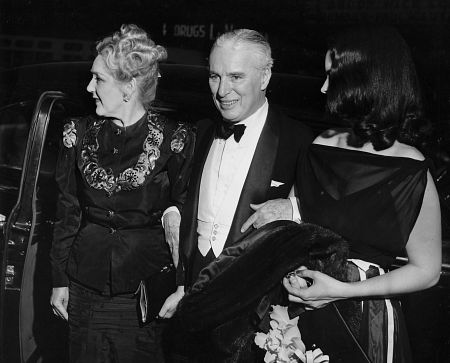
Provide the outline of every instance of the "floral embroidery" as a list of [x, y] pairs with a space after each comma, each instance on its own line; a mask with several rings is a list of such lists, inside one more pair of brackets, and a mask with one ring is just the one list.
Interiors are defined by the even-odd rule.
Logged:
[[173, 132], [171, 143], [171, 150], [176, 153], [180, 153], [183, 149], [186, 141], [188, 131], [185, 125], [180, 123], [178, 127], [174, 133]]
[[76, 143], [76, 135], [77, 131], [75, 127], [75, 123], [72, 121], [69, 122], [64, 125], [63, 136], [63, 142], [64, 146], [68, 148], [72, 148]]
[[99, 165], [98, 156], [99, 143], [97, 137], [102, 126], [106, 121], [105, 119], [97, 120], [89, 127], [83, 140], [83, 145], [81, 154], [82, 162], [82, 171], [88, 184], [95, 189], [103, 189], [110, 195], [121, 190], [132, 190], [137, 188], [143, 184], [146, 178], [154, 168], [157, 160], [160, 156], [160, 147], [163, 141], [163, 134], [164, 126], [163, 122], [159, 120], [158, 114], [148, 111], [147, 118], [148, 133], [143, 143], [143, 152], [141, 153], [135, 166], [126, 169], [117, 176], [114, 176], [111, 169], [105, 169]]

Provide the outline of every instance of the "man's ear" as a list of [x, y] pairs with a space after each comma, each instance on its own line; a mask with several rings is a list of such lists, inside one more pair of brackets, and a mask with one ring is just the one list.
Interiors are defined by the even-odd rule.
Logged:
[[267, 67], [262, 70], [261, 81], [261, 90], [264, 91], [265, 91], [269, 83], [272, 73], [270, 68], [268, 67]]

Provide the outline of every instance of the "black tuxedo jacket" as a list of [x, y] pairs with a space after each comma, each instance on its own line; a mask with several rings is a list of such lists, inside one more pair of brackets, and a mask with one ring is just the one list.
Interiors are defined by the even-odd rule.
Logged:
[[[268, 200], [287, 197], [295, 180], [296, 166], [306, 154], [306, 150], [313, 138], [310, 129], [300, 122], [287, 117], [269, 106], [268, 115], [260, 137], [244, 184], [224, 248], [231, 246], [244, 236], [251, 232], [251, 228], [244, 234], [240, 232], [242, 225], [253, 213], [249, 203], [262, 203]], [[177, 277], [177, 281], [179, 285], [191, 286], [197, 277], [192, 275], [192, 265], [198, 244], [197, 231], [197, 222], [199, 191], [203, 169], [209, 150], [215, 135], [215, 127], [217, 120], [203, 120], [198, 123], [195, 151], [191, 177], [189, 184], [187, 200], [183, 208], [180, 230], [180, 259]], [[277, 187], [271, 186], [271, 180], [284, 183]]]

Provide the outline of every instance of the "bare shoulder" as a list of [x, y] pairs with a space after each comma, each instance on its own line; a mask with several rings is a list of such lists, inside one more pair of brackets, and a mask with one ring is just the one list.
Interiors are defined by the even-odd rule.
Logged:
[[425, 159], [424, 155], [416, 148], [410, 145], [404, 144], [399, 142], [395, 142], [393, 146], [394, 148], [394, 156], [409, 158], [422, 161]]
[[343, 139], [347, 140], [348, 134], [348, 130], [343, 128], [334, 128], [324, 131], [321, 135], [317, 136], [313, 143], [328, 146], [339, 146], [342, 142]]

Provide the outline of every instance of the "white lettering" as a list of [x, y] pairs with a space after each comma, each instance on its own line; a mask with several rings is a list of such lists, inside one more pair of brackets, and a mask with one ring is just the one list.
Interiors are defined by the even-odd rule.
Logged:
[[174, 30], [173, 35], [176, 37], [197, 38], [204, 38], [206, 35], [205, 25], [191, 25], [181, 24], [177, 24], [174, 26]]

